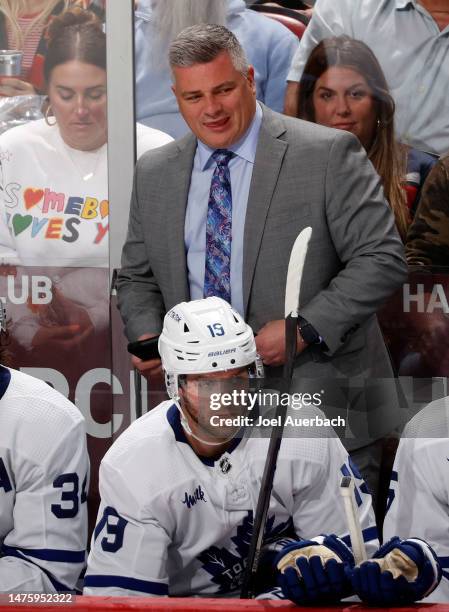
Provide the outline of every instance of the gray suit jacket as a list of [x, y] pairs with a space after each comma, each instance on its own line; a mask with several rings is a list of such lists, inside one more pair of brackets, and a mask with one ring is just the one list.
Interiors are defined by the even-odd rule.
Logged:
[[[263, 106], [263, 115], [247, 208], [244, 233], [243, 293], [246, 319], [255, 331], [269, 321], [283, 318], [286, 275], [291, 248], [299, 232], [309, 224], [313, 229], [301, 289], [301, 315], [317, 329], [330, 349], [325, 355], [308, 349], [298, 360], [302, 374], [309, 377], [354, 375], [391, 376], [390, 365], [374, 313], [405, 279], [406, 269], [402, 243], [396, 231], [393, 216], [384, 198], [379, 179], [356, 138], [347, 132], [330, 129], [280, 115]], [[189, 134], [183, 139], [148, 152], [140, 158], [136, 168], [127, 240], [123, 250], [122, 266], [117, 285], [119, 306], [129, 339], [135, 339], [143, 333], [160, 333], [164, 313], [178, 302], [189, 299], [189, 293], [184, 240], [184, 220], [191, 174], [197, 139]]]

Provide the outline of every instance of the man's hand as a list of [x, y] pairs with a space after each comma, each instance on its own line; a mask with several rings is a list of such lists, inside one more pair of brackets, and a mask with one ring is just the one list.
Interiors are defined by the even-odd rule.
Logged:
[[287, 598], [299, 605], [330, 604], [339, 602], [343, 598], [352, 594], [352, 587], [347, 573], [354, 567], [354, 559], [351, 551], [341, 539], [334, 535], [321, 536], [315, 540], [307, 540], [288, 545], [280, 552], [275, 561], [278, 584]]
[[[256, 341], [257, 350], [265, 365], [272, 366], [279, 366], [284, 364], [285, 360], [285, 320], [281, 320], [271, 321], [264, 325], [259, 331], [255, 339]], [[297, 340], [297, 356], [309, 345], [302, 339], [298, 329]]]
[[25, 81], [12, 77], [2, 77], [0, 80], [0, 96], [7, 97], [19, 96], [28, 95], [35, 95], [36, 92], [33, 86], [29, 83]]
[[[156, 378], [160, 383], [163, 379], [163, 375], [161, 363], [161, 359], [153, 359], [144, 361], [136, 356], [132, 355], [131, 361], [134, 367], [149, 381], [155, 381]], [[143, 340], [155, 337], [158, 334], [143, 334], [137, 340]]]
[[350, 578], [355, 592], [361, 600], [370, 605], [390, 606], [395, 605], [408, 605], [423, 598], [432, 592], [441, 581], [441, 569], [435, 554], [427, 543], [411, 539], [401, 541], [397, 536], [383, 545], [375, 554], [372, 559], [362, 563], [350, 572]]

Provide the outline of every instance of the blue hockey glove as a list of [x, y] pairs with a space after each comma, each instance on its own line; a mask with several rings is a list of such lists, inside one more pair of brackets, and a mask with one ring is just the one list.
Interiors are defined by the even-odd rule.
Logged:
[[401, 540], [396, 536], [379, 548], [371, 560], [364, 562], [350, 572], [350, 577], [354, 590], [361, 600], [371, 605], [389, 606], [394, 605], [407, 605], [419, 600], [431, 593], [441, 581], [441, 569], [436, 556], [431, 547], [424, 542], [416, 539]]
[[285, 597], [300, 605], [335, 603], [341, 599], [352, 594], [352, 587], [346, 572], [354, 567], [354, 558], [352, 552], [341, 539], [334, 535], [321, 536], [314, 541], [308, 540], [291, 544], [285, 547], [278, 555], [275, 561], [278, 585], [282, 588]]

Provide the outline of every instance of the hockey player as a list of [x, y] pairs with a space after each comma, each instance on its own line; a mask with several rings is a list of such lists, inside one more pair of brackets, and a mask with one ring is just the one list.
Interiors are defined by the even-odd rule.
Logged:
[[[441, 583], [425, 602], [449, 602], [449, 534], [448, 530], [449, 510], [449, 397], [445, 397], [432, 402], [418, 413], [407, 425], [400, 441], [394, 464], [384, 527], [385, 538], [396, 536], [408, 538], [412, 536], [425, 540], [433, 547], [443, 569]], [[373, 594], [367, 591], [365, 600], [373, 599]]]
[[[45, 383], [18, 371], [0, 365], [0, 592], [15, 593], [33, 592], [48, 593], [73, 590], [85, 563], [87, 531], [86, 493], [88, 482], [88, 461], [84, 420], [77, 408], [68, 400]], [[4, 308], [0, 300], [0, 363], [7, 334]]]
[[[238, 426], [226, 425], [215, 429], [200, 410], [208, 395], [230, 380], [240, 389], [249, 375], [261, 373], [253, 333], [238, 314], [224, 300], [214, 297], [177, 305], [167, 313], [159, 343], [169, 399], [136, 421], [121, 435], [104, 457], [100, 469], [101, 502], [85, 579], [85, 594], [111, 595], [234, 596], [238, 594], [249, 546], [253, 521], [269, 440], [255, 435], [242, 435]], [[281, 567], [295, 561], [298, 551], [308, 556], [312, 550], [333, 560], [314, 574], [306, 587], [297, 577], [297, 601], [307, 602], [337, 600], [351, 591], [345, 571], [347, 564], [353, 564], [352, 553], [343, 540], [336, 536], [318, 537], [322, 533], [335, 533], [347, 539], [344, 513], [339, 491], [340, 476], [353, 472], [348, 456], [338, 438], [324, 434], [316, 437], [288, 438], [283, 440], [278, 460], [265, 535], [264, 558], [267, 571], [258, 591], [268, 592], [276, 581], [275, 557], [279, 556]], [[372, 553], [377, 549], [377, 538], [370, 498], [357, 473], [359, 514], [368, 548]], [[215, 414], [228, 417], [232, 410], [224, 407]], [[291, 597], [292, 589], [285, 584], [286, 595]], [[315, 576], [323, 581], [315, 585]]]
[[[204, 409], [204, 400], [228, 381], [241, 390], [250, 376], [261, 372], [252, 331], [226, 302], [216, 297], [180, 304], [167, 313], [159, 343], [169, 399], [131, 425], [107, 452], [100, 467], [100, 490], [102, 498], [85, 580], [85, 594], [120, 595], [235, 596], [238, 592], [248, 552], [253, 520], [269, 440], [242, 433], [241, 429], [224, 419], [235, 413], [230, 406], [223, 415], [224, 427], [214, 428]], [[369, 494], [339, 440], [334, 436], [307, 437], [298, 432], [300, 439], [286, 438], [281, 443], [268, 515], [261, 565], [260, 597], [288, 597], [300, 605], [333, 603], [356, 592], [369, 602], [368, 595], [379, 603], [408, 603], [429, 594], [439, 581], [439, 568], [429, 547], [423, 541], [394, 539], [375, 552], [374, 559], [356, 568], [347, 535], [339, 488], [340, 476], [352, 473], [357, 483], [358, 514], [369, 556], [377, 550], [377, 540]], [[273, 588], [276, 580], [282, 590]]]

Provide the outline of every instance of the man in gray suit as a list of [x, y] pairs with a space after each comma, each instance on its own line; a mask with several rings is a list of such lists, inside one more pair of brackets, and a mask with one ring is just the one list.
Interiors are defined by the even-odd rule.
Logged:
[[[228, 291], [231, 302], [258, 334], [256, 340], [259, 353], [268, 367], [283, 364], [285, 346], [283, 312], [287, 268], [293, 241], [306, 225], [313, 229], [302, 282], [296, 375], [320, 380], [352, 376], [367, 378], [392, 376], [391, 368], [374, 312], [399, 286], [407, 274], [402, 244], [395, 228], [393, 216], [383, 196], [380, 182], [357, 139], [346, 131], [334, 130], [277, 114], [256, 101], [253, 68], [247, 65], [244, 52], [232, 33], [222, 26], [200, 25], [185, 29], [170, 46], [170, 61], [174, 82], [173, 88], [182, 114], [194, 134], [143, 155], [137, 164], [127, 238], [117, 285], [119, 306], [130, 341], [160, 333], [164, 313], [180, 301], [203, 297], [209, 253], [207, 236], [214, 181], [218, 180], [224, 201], [232, 200], [232, 218], [224, 223], [233, 230], [227, 271], [218, 270], [220, 278], [230, 278]], [[215, 150], [231, 152], [222, 179], [217, 179], [217, 166], [213, 156]], [[151, 374], [160, 363], [138, 361], [133, 361], [142, 372]]]

